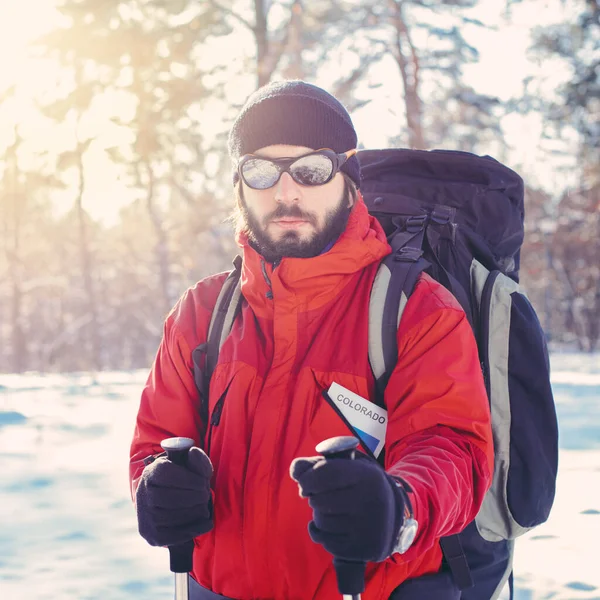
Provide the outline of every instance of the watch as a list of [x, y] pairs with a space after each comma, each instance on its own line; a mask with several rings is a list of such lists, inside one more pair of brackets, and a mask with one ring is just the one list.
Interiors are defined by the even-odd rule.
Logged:
[[404, 519], [391, 554], [397, 553], [404, 554], [410, 548], [413, 543], [418, 531], [418, 523], [414, 517], [414, 513], [408, 493], [413, 491], [405, 481], [395, 475], [393, 478], [396, 485], [401, 492], [404, 500]]

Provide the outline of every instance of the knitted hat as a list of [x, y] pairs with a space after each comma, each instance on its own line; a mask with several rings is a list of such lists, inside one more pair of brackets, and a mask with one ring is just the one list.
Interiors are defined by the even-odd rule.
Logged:
[[[329, 148], [340, 154], [357, 147], [357, 136], [349, 114], [342, 104], [328, 92], [314, 85], [298, 80], [286, 80], [278, 82], [272, 82], [260, 88], [249, 97], [235, 121], [230, 132], [228, 144], [230, 157], [236, 164], [240, 157], [264, 147], [277, 144], [303, 146], [314, 149]], [[360, 182], [360, 167], [357, 157], [353, 156], [345, 162], [341, 169], [353, 180], [358, 188]], [[237, 180], [238, 173], [234, 171], [234, 184]]]

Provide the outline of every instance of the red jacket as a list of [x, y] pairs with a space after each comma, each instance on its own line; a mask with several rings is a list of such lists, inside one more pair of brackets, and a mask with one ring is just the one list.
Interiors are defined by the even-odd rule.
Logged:
[[[312, 512], [288, 474], [293, 458], [315, 455], [315, 444], [334, 435], [349, 435], [347, 427], [321, 395], [334, 382], [374, 401], [374, 382], [368, 360], [367, 331], [369, 292], [380, 260], [391, 251], [380, 226], [359, 199], [342, 236], [328, 253], [309, 259], [284, 258], [277, 268], [261, 269], [261, 257], [243, 240], [242, 292], [247, 302], [222, 348], [210, 387], [209, 414], [221, 398], [222, 411], [218, 426], [200, 423], [198, 396], [192, 374], [192, 350], [205, 340], [211, 312], [225, 275], [210, 276], [186, 292], [166, 319], [163, 340], [142, 396], [131, 452], [131, 485], [135, 492], [145, 456], [161, 452], [160, 441], [168, 436], [189, 436], [208, 452], [214, 467], [214, 530], [196, 539], [193, 576], [204, 586], [220, 594], [239, 599], [291, 598], [323, 600], [338, 596], [331, 555], [310, 540], [307, 529]], [[422, 276], [407, 304], [398, 333], [399, 362], [387, 386], [385, 399], [389, 418], [386, 436], [386, 471], [402, 476], [414, 488], [413, 504], [420, 531], [409, 552], [367, 566], [365, 600], [387, 600], [392, 590], [407, 578], [437, 571], [442, 561], [438, 538], [459, 531], [475, 517], [489, 484], [493, 460], [490, 414], [474, 338], [463, 310], [444, 288], [427, 276]]]

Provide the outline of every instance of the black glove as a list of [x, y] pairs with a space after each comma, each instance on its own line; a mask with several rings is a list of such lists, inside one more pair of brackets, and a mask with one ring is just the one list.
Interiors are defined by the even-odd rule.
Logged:
[[308, 527], [310, 536], [313, 541], [320, 544], [335, 557], [358, 562], [381, 562], [391, 555], [403, 522], [405, 505], [403, 496], [392, 477], [387, 474], [376, 461], [357, 451], [355, 459], [315, 457], [294, 459], [290, 468], [290, 475], [299, 485], [302, 498], [306, 496], [313, 511], [313, 518]]
[[169, 546], [185, 542], [212, 529], [213, 525], [212, 500], [210, 485], [213, 469], [209, 458], [199, 447], [192, 447], [189, 451], [186, 467], [177, 465], [163, 455], [144, 468], [136, 494], [136, 506], [139, 531], [142, 537], [152, 546]]

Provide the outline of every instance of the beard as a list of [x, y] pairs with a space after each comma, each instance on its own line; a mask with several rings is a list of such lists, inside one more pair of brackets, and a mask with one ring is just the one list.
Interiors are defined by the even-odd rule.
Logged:
[[[345, 187], [339, 204], [325, 214], [323, 224], [319, 229], [317, 216], [312, 213], [302, 210], [296, 205], [291, 206], [280, 204], [277, 209], [260, 220], [247, 206], [241, 188], [239, 198], [241, 216], [243, 220], [243, 230], [247, 232], [250, 245], [261, 254], [266, 261], [272, 263], [278, 263], [283, 257], [300, 258], [308, 258], [317, 256], [336, 241], [345, 229], [352, 208], [349, 204], [349, 192]], [[284, 217], [295, 218], [305, 220], [315, 228], [310, 237], [302, 239], [296, 231], [287, 231], [275, 241], [268, 233], [266, 229], [272, 220]]]

